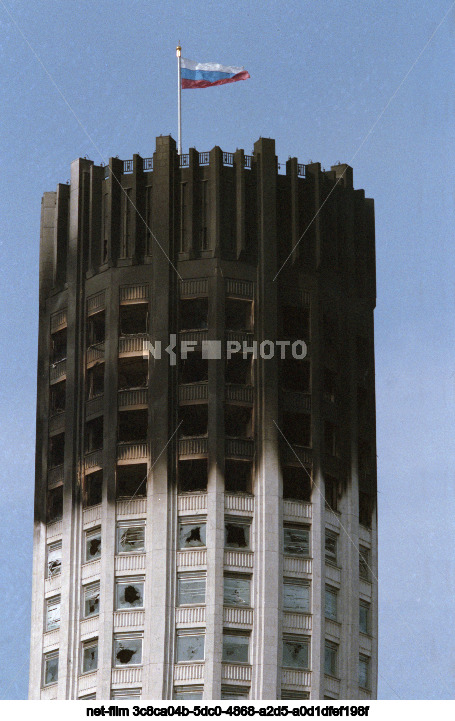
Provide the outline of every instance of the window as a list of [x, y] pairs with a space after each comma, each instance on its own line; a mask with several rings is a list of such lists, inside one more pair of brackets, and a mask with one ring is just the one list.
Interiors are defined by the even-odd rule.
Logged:
[[282, 663], [283, 667], [302, 669], [309, 669], [309, 655], [310, 643], [308, 637], [288, 636], [283, 639], [283, 658]]
[[251, 331], [253, 323], [252, 313], [253, 305], [251, 301], [238, 299], [227, 298], [225, 302], [225, 313], [226, 329], [234, 331]]
[[240, 663], [249, 663], [249, 635], [242, 633], [236, 633], [232, 631], [225, 631], [223, 635], [223, 640], [222, 661], [235, 664]]
[[283, 306], [281, 309], [281, 327], [283, 335], [288, 338], [294, 338], [308, 340], [309, 334], [309, 309], [307, 308], [295, 306]]
[[196, 405], [181, 406], [179, 410], [179, 437], [200, 437], [207, 436], [208, 428], [208, 404], [198, 404]]
[[203, 697], [203, 687], [199, 686], [184, 686], [180, 687], [174, 687], [173, 698], [175, 700], [201, 700]]
[[369, 670], [370, 658], [361, 654], [359, 657], [359, 685], [360, 687], [368, 689], [370, 683], [369, 674], [370, 668]]
[[46, 686], [57, 682], [58, 678], [59, 650], [44, 654], [43, 665], [43, 685]]
[[115, 606], [116, 610], [121, 610], [137, 608], [144, 608], [144, 580], [141, 576], [136, 578], [129, 578], [119, 579], [116, 581], [115, 598]]
[[248, 354], [248, 357], [244, 358], [243, 353], [237, 352], [233, 352], [230, 358], [226, 358], [225, 375], [225, 379], [226, 383], [232, 384], [251, 385], [252, 381], [252, 356]]
[[52, 415], [65, 411], [66, 389], [66, 381], [64, 380], [54, 384], [50, 388], [50, 410]]
[[242, 493], [250, 493], [252, 484], [252, 463], [248, 461], [229, 459], [225, 459], [225, 492]]
[[119, 316], [119, 332], [120, 336], [147, 334], [148, 328], [148, 303], [136, 303], [132, 304], [120, 305]]
[[310, 363], [301, 359], [285, 358], [278, 361], [281, 385], [287, 390], [305, 393], [310, 393]]
[[281, 693], [281, 700], [304, 699], [309, 699], [310, 697], [309, 692], [296, 691], [287, 689], [283, 689]]
[[55, 522], [62, 519], [63, 515], [63, 485], [58, 486], [58, 487], [48, 490], [47, 495], [47, 523]]
[[282, 417], [282, 430], [286, 440], [293, 445], [303, 446], [307, 447], [311, 446], [311, 418], [310, 414], [300, 413], [291, 413], [285, 412]]
[[325, 535], [325, 561], [330, 564], [337, 565], [337, 550], [338, 538], [337, 534], [326, 530]]
[[148, 360], [140, 357], [122, 357], [118, 359], [118, 386], [119, 390], [138, 388], [143, 388], [147, 386], [148, 382]]
[[100, 585], [98, 582], [87, 585], [83, 587], [83, 614], [84, 618], [89, 618], [99, 614], [100, 602]]
[[284, 554], [289, 555], [297, 555], [305, 557], [309, 557], [310, 553], [310, 534], [309, 529], [299, 526], [285, 526], [283, 531], [284, 539], [283, 545]]
[[78, 697], [78, 700], [92, 700], [96, 699], [96, 693], [97, 692], [81, 696]]
[[130, 553], [137, 553], [144, 552], [145, 548], [145, 526], [144, 522], [133, 522], [125, 522], [117, 524], [116, 535], [116, 550], [117, 554]]
[[207, 487], [208, 472], [206, 459], [195, 459], [191, 460], [185, 460], [179, 461], [178, 468], [178, 475], [179, 493], [192, 492], [198, 492], [205, 491]]
[[188, 330], [192, 330], [207, 329], [208, 325], [208, 298], [184, 299], [180, 300], [179, 315], [179, 326], [181, 331]]
[[101, 556], [101, 528], [97, 528], [92, 530], [85, 532], [85, 563], [96, 559]]
[[87, 400], [100, 396], [104, 393], [104, 370], [105, 366], [104, 362], [100, 362], [87, 369], [86, 384], [86, 388]]
[[336, 396], [336, 373], [332, 370], [328, 368], [324, 368], [323, 385], [323, 395], [324, 399], [334, 403]]
[[183, 384], [198, 383], [208, 381], [208, 359], [202, 357], [195, 347], [194, 350], [189, 352], [187, 358], [179, 358], [179, 382]]
[[85, 423], [85, 452], [87, 453], [103, 448], [103, 416], [99, 416]]
[[205, 633], [202, 629], [184, 630], [177, 630], [176, 649], [176, 659], [178, 663], [187, 662], [200, 661], [204, 661], [205, 645]]
[[283, 584], [283, 610], [305, 613], [310, 613], [310, 586], [308, 582], [301, 582], [289, 579], [284, 579]]
[[245, 550], [250, 548], [250, 522], [242, 520], [233, 520], [226, 520], [225, 527], [225, 547], [228, 548], [241, 549]]
[[221, 700], [230, 700], [245, 699], [249, 699], [249, 689], [245, 687], [229, 686], [222, 686], [221, 691]]
[[105, 311], [103, 310], [89, 316], [87, 319], [87, 335], [86, 337], [87, 347], [103, 342], [105, 339]]
[[193, 522], [185, 520], [179, 523], [179, 548], [183, 549], [187, 548], [202, 547], [206, 547], [206, 522]]
[[61, 573], [62, 551], [62, 541], [58, 541], [48, 545], [47, 548], [47, 577], [51, 578]]
[[286, 466], [282, 468], [283, 488], [283, 498], [297, 500], [307, 502], [311, 502], [312, 486], [312, 482], [310, 474], [306, 469], [301, 467]]
[[251, 605], [250, 596], [251, 580], [248, 576], [229, 574], [224, 575], [224, 596], [223, 603], [227, 606], [244, 606], [248, 607]]
[[67, 328], [63, 328], [62, 330], [57, 331], [51, 335], [51, 363], [55, 364], [62, 360], [66, 359], [67, 353]]
[[370, 494], [360, 491], [359, 492], [359, 523], [367, 528], [371, 528], [372, 512], [372, 505], [371, 498]]
[[337, 428], [335, 424], [329, 421], [324, 421], [324, 438], [325, 452], [330, 455], [335, 456], [337, 455]]
[[121, 465], [117, 466], [117, 487], [116, 489], [117, 499], [125, 498], [140, 497], [145, 497], [147, 492], [147, 463], [142, 464], [135, 464]]
[[89, 641], [83, 643], [82, 648], [82, 667], [81, 671], [83, 674], [92, 672], [98, 669], [98, 639]]
[[177, 603], [179, 606], [186, 605], [205, 604], [206, 586], [206, 576], [207, 575], [195, 572], [193, 573], [183, 573], [178, 575], [177, 592]]
[[142, 633], [133, 633], [129, 634], [118, 634], [114, 635], [114, 666], [119, 667], [140, 665], [142, 662], [142, 644], [143, 640]]
[[362, 600], [359, 603], [359, 631], [362, 633], [369, 634], [370, 630], [370, 604]]
[[333, 676], [337, 676], [337, 668], [338, 646], [330, 641], [325, 641], [324, 662], [324, 673]]
[[334, 588], [326, 585], [325, 590], [325, 618], [330, 620], [337, 621], [338, 599], [338, 591]]
[[327, 475], [325, 477], [325, 505], [328, 510], [337, 511], [338, 509], [338, 480], [331, 476]]
[[125, 700], [136, 699], [141, 699], [141, 689], [132, 689], [126, 688], [128, 689], [118, 689], [112, 690], [111, 695], [111, 699], [121, 699]]
[[64, 464], [65, 437], [65, 433], [63, 432], [50, 437], [49, 440], [49, 467], [52, 468]]
[[100, 504], [102, 501], [103, 475], [103, 470], [99, 470], [85, 475], [84, 482], [84, 493], [83, 498], [85, 507], [89, 507]]
[[46, 617], [45, 630], [49, 631], [57, 629], [60, 627], [60, 596], [56, 596], [52, 598], [46, 600]]
[[238, 438], [251, 438], [253, 434], [252, 407], [238, 406], [227, 404], [225, 406], [225, 432], [226, 436]]
[[359, 577], [366, 581], [370, 581], [370, 553], [369, 549], [364, 546], [359, 546]]
[[138, 409], [140, 410], [122, 411], [118, 412], [118, 442], [120, 443], [141, 442], [146, 441], [148, 429], [148, 409]]

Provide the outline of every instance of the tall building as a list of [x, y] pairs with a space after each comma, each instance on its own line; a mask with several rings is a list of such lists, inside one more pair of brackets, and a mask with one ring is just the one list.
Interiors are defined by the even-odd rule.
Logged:
[[377, 668], [377, 555], [373, 312], [375, 304], [374, 208], [362, 190], [354, 190], [352, 169], [343, 163], [323, 171], [318, 163], [300, 165], [295, 157], [279, 166], [273, 139], [257, 140], [252, 156], [214, 150], [178, 156], [173, 138], [159, 136], [153, 158], [114, 159], [104, 168], [82, 158], [71, 164], [71, 182], [43, 195], [41, 231], [36, 480], [30, 697], [43, 699], [110, 698], [175, 699], [374, 699]]

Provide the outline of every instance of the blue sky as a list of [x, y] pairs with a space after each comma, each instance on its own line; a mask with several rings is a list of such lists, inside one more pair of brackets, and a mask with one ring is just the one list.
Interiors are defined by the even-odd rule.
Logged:
[[201, 152], [217, 145], [230, 152], [241, 147], [249, 154], [258, 136], [274, 137], [280, 160], [296, 155], [300, 162], [319, 161], [326, 168], [338, 161], [353, 163], [355, 186], [375, 198], [378, 290], [376, 321], [377, 420], [379, 484], [380, 578], [380, 699], [455, 698], [455, 652], [452, 639], [455, 558], [453, 543], [455, 510], [454, 455], [454, 310], [453, 198], [454, 136], [455, 3], [450, 0], [383, 2], [367, 0], [304, 0], [214, 3], [149, 0], [36, 0], [32, 3], [0, 0], [1, 120], [0, 230], [1, 356], [0, 418], [1, 478], [0, 520], [4, 535], [0, 550], [0, 698], [26, 698], [27, 690], [31, 572], [40, 200], [43, 192], [68, 179], [71, 160], [86, 155], [98, 163], [112, 156], [152, 155], [157, 134], [177, 134], [175, 45], [180, 38], [185, 58], [246, 66], [252, 80], [219, 88], [183, 92], [183, 150], [195, 145]]

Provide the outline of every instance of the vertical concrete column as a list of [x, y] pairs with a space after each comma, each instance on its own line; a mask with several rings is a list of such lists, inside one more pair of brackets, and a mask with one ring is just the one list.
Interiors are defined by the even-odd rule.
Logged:
[[90, 171], [90, 216], [89, 223], [90, 227], [89, 240], [88, 273], [89, 276], [95, 274], [98, 268], [101, 264], [101, 252], [102, 240], [101, 236], [102, 216], [102, 209], [104, 173], [104, 168], [92, 165]]
[[107, 218], [105, 218], [105, 224], [107, 224], [108, 237], [107, 258], [107, 263], [112, 264], [118, 258], [120, 247], [121, 219], [122, 187], [123, 161], [117, 158], [110, 158], [109, 162], [108, 191]]
[[222, 251], [221, 225], [222, 221], [221, 214], [221, 175], [223, 168], [223, 154], [221, 149], [216, 145], [209, 153], [210, 162], [209, 167], [209, 204], [210, 210], [209, 233], [209, 248], [213, 251], [213, 255], [217, 257], [221, 257]]
[[299, 250], [300, 246], [298, 245], [300, 237], [299, 218], [299, 202], [298, 173], [297, 158], [293, 157], [286, 161], [286, 174], [290, 179], [291, 218], [291, 243], [292, 255], [290, 261], [294, 263], [299, 259]]
[[243, 150], [237, 149], [234, 155], [235, 183], [236, 231], [236, 239], [237, 259], [240, 259], [246, 248], [246, 185], [244, 164], [245, 162]]
[[189, 258], [197, 257], [200, 249], [200, 232], [199, 228], [200, 218], [200, 197], [201, 195], [199, 185], [199, 154], [195, 148], [189, 148], [189, 165], [187, 173], [187, 186], [186, 190], [187, 206], [187, 216], [185, 219], [185, 226], [181, 231], [186, 237], [186, 248]]
[[321, 183], [321, 167], [320, 163], [312, 163], [307, 165], [306, 166], [306, 173], [309, 178], [311, 178], [313, 186], [313, 206], [314, 210], [312, 210], [310, 220], [314, 235], [315, 241], [315, 251], [316, 269], [319, 268], [322, 258], [322, 241], [321, 214], [318, 212], [321, 205], [321, 191], [320, 187]]
[[54, 283], [54, 286], [63, 286], [66, 280], [67, 249], [68, 237], [68, 223], [69, 201], [69, 195], [70, 187], [64, 183], [57, 186], [57, 199], [55, 223], [54, 229], [55, 235]]
[[132, 189], [131, 198], [132, 204], [130, 208], [132, 248], [129, 249], [129, 253], [135, 262], [141, 262], [145, 253], [146, 225], [145, 212], [145, 179], [143, 169], [143, 158], [138, 154], [133, 154], [133, 161]]

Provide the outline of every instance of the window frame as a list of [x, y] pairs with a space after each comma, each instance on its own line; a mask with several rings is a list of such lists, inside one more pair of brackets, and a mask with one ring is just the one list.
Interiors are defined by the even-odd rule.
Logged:
[[[339, 567], [339, 547], [338, 549], [339, 534], [336, 533], [326, 528], [325, 530], [324, 549], [324, 553], [325, 563], [332, 566]], [[334, 542], [335, 549], [334, 552], [328, 551], [327, 546], [327, 541], [330, 540]]]
[[[371, 660], [370, 657], [363, 654], [359, 654], [359, 674], [358, 683], [359, 687], [370, 691], [371, 684], [370, 671], [370, 664]], [[361, 664], [364, 664], [365, 672], [365, 677], [366, 683], [364, 684], [361, 683], [361, 676], [360, 672]]]
[[[49, 632], [60, 629], [61, 618], [60, 615], [61, 602], [61, 598], [60, 594], [53, 596], [45, 599], [45, 632]], [[49, 627], [49, 612], [53, 607], [56, 608], [58, 607], [58, 620], [56, 625]]]
[[[282, 584], [282, 610], [286, 612], [306, 614], [311, 614], [311, 584], [310, 580], [291, 577], [284, 577]], [[302, 588], [307, 590], [307, 596], [308, 606], [307, 610], [296, 607], [288, 606], [285, 605], [285, 586], [292, 586]]]
[[[185, 517], [183, 516], [178, 518], [178, 550], [188, 550], [207, 548], [207, 541], [206, 537], [207, 527], [207, 520], [205, 516], [201, 517]], [[203, 540], [200, 533], [201, 543], [197, 545], [182, 545], [182, 532], [184, 526], [188, 527], [192, 526], [196, 527], [200, 527], [204, 526]]]
[[[98, 638], [94, 638], [81, 642], [81, 665], [80, 674], [85, 675], [96, 672], [98, 669], [98, 649], [99, 645]], [[96, 649], [96, 667], [87, 669], [85, 667], [85, 662], [86, 660], [85, 655], [86, 651], [93, 648]]]
[[[145, 609], [145, 576], [140, 575], [136, 576], [114, 577], [114, 611], [117, 612], [140, 610]], [[118, 594], [121, 587], [133, 586], [135, 585], [141, 585], [142, 587], [141, 601], [142, 601], [141, 605], [133, 606], [119, 606], [119, 601]]]
[[[49, 579], [61, 574], [62, 564], [62, 539], [54, 542], [47, 544], [46, 551], [46, 578]], [[60, 557], [56, 559], [60, 561], [59, 570], [55, 573], [51, 573], [49, 569], [49, 552], [54, 550], [60, 550]]]
[[[207, 574], [206, 571], [190, 571], [188, 572], [182, 572], [177, 574], [177, 582], [176, 605], [178, 607], [197, 607], [205, 604], [206, 600]], [[192, 603], [190, 602], [182, 602], [181, 597], [181, 590], [180, 583], [187, 581], [199, 581], [199, 580], [204, 582], [204, 600]]]
[[[225, 516], [224, 523], [224, 548], [228, 550], [237, 551], [252, 551], [251, 535], [252, 518], [231, 516]], [[228, 545], [227, 538], [227, 525], [235, 526], [239, 526], [246, 529], [245, 537], [246, 541], [246, 546]]]
[[[225, 572], [223, 576], [223, 606], [231, 608], [252, 608], [251, 599], [251, 586], [252, 578], [251, 574], [246, 574], [231, 572]], [[248, 604], [239, 603], [235, 604], [226, 602], [226, 580], [240, 581], [248, 583]]]
[[[359, 544], [359, 580], [361, 580], [370, 583], [371, 581], [371, 572], [370, 568], [371, 564], [371, 549], [366, 546]], [[364, 573], [360, 571], [364, 568]]]
[[[339, 646], [340, 645], [326, 639], [324, 647], [324, 674], [338, 679], [338, 658]], [[327, 668], [328, 653], [330, 653], [330, 669]]]
[[[90, 618], [94, 618], [99, 615], [100, 611], [100, 583], [101, 582], [97, 581], [92, 583], [86, 584], [82, 586], [82, 618], [85, 619]], [[94, 613], [86, 615], [86, 604], [89, 599], [96, 595], [98, 596], [98, 610]], [[94, 596], [90, 596], [89, 594], [94, 594]]]
[[[178, 664], [205, 663], [205, 642], [206, 632], [205, 628], [199, 628], [186, 629], [177, 629], [175, 636], [175, 663]], [[179, 659], [179, 639], [185, 637], [200, 637], [203, 639], [202, 652], [202, 658], [183, 659]]]
[[[284, 523], [283, 528], [283, 555], [290, 556], [302, 558], [311, 558], [311, 531], [310, 526], [302, 524]], [[303, 531], [307, 534], [308, 538], [308, 554], [304, 553], [294, 552], [286, 550], [285, 536], [286, 536], [286, 531]]]
[[[143, 656], [143, 642], [144, 634], [142, 630], [138, 632], [114, 633], [113, 646], [112, 653], [113, 651], [113, 659], [112, 664], [114, 668], [138, 667], [142, 666]], [[132, 663], [128, 662], [124, 663], [118, 662], [117, 657], [119, 651], [117, 651], [117, 644], [123, 641], [127, 642], [129, 640], [140, 641], [140, 661]]]
[[[115, 555], [124, 555], [141, 553], [145, 553], [146, 535], [146, 524], [145, 520], [134, 520], [130, 521], [119, 521], [116, 525], [116, 538], [115, 542], [116, 546]], [[137, 549], [133, 548], [132, 550], [120, 550], [120, 542], [123, 529], [127, 530], [131, 528], [143, 528], [143, 548]]]
[[[338, 623], [338, 603], [339, 589], [333, 586], [327, 584], [325, 585], [324, 604], [324, 615], [325, 619]], [[328, 594], [332, 595], [334, 599], [335, 611], [334, 617], [330, 615], [328, 615], [327, 610], [327, 596]]]
[[[173, 690], [172, 696], [173, 700], [202, 700], [203, 696], [204, 687], [201, 685], [178, 686], [174, 685]], [[191, 694], [188, 696], [187, 694]]]
[[[83, 556], [84, 560], [84, 563], [89, 563], [93, 561], [97, 560], [101, 557], [102, 549], [102, 535], [101, 526], [97, 526], [95, 527], [84, 531], [84, 552]], [[88, 543], [92, 537], [96, 538], [99, 534], [100, 540], [99, 552], [95, 555], [90, 558], [87, 557], [87, 550]]]
[[[43, 654], [42, 679], [42, 687], [48, 687], [58, 683], [59, 667], [59, 649], [55, 649], [57, 650], [50, 651]], [[46, 681], [46, 675], [48, 666], [48, 662], [53, 660], [57, 658], [57, 663], [56, 680]]]
[[[282, 662], [281, 664], [282, 668], [296, 669], [303, 670], [311, 670], [311, 638], [308, 636], [301, 636], [294, 634], [286, 634], [283, 636], [282, 647]], [[284, 649], [287, 644], [302, 644], [302, 646], [306, 646], [307, 652], [307, 665], [302, 666], [300, 665], [285, 665], [284, 660]]]
[[[371, 604], [363, 599], [359, 599], [359, 632], [367, 635], [371, 635]], [[361, 626], [361, 609], [365, 609], [365, 630]]]
[[[222, 663], [237, 665], [249, 665], [251, 662], [251, 633], [245, 629], [240, 630], [228, 628], [223, 629], [222, 657]], [[247, 658], [246, 660], [237, 660], [239, 659], [232, 660], [228, 658], [225, 658], [225, 641], [226, 637], [237, 638], [242, 638], [247, 640], [246, 646], [247, 652], [246, 654]]]

